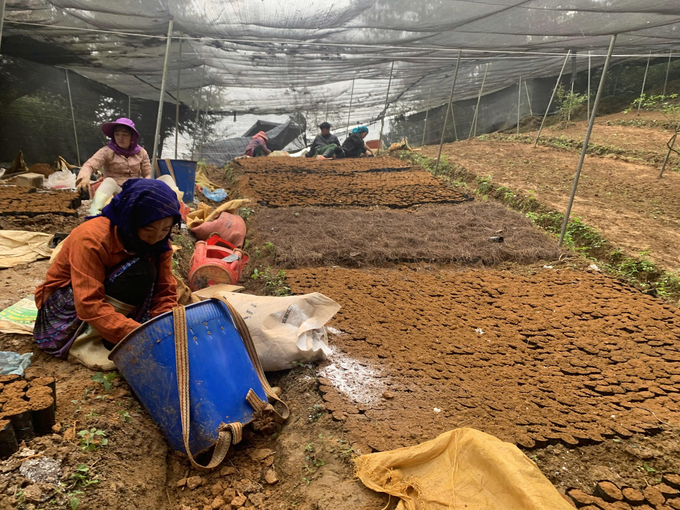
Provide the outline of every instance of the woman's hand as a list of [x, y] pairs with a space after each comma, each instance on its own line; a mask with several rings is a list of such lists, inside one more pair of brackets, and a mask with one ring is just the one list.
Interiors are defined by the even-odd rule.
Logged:
[[89, 179], [82, 178], [78, 178], [77, 180], [76, 178], [76, 187], [79, 192], [84, 192], [89, 190]]

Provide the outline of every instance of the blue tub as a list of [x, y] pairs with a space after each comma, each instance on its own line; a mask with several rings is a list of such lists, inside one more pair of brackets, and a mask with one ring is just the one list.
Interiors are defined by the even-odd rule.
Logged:
[[[194, 199], [195, 184], [197, 165], [196, 161], [179, 160], [169, 159], [175, 175], [175, 180], [178, 188], [184, 192], [183, 201], [190, 204]], [[172, 176], [164, 159], [157, 159], [158, 167], [161, 175], [168, 175]]]
[[[267, 396], [226, 305], [219, 300], [211, 299], [186, 306], [189, 354], [190, 395], [191, 409], [190, 450], [195, 455], [206, 450], [217, 442], [220, 424], [238, 422], [245, 424], [253, 420], [253, 409], [245, 399], [250, 388], [266, 403]], [[146, 323], [118, 344], [109, 356], [161, 430], [171, 447], [178, 452], [186, 453], [183, 442], [176, 373], [173, 316], [168, 312]]]

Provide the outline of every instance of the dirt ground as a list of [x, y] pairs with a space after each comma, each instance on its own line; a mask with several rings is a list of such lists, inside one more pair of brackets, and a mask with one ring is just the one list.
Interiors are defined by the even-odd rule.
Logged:
[[560, 252], [554, 239], [538, 230], [522, 215], [495, 203], [471, 202], [457, 205], [430, 205], [404, 210], [377, 209], [369, 210], [310, 207], [262, 208], [257, 211], [251, 224], [251, 232], [262, 240], [259, 244], [269, 242], [275, 245], [275, 262], [277, 266], [288, 268], [319, 265], [378, 266], [393, 262], [458, 262], [466, 264], [492, 265], [507, 262], [529, 264], [541, 261], [554, 261], [560, 257]]
[[65, 191], [46, 191], [20, 187], [8, 186], [0, 186], [0, 216], [18, 216], [16, 215], [34, 216], [40, 214], [50, 213], [69, 216], [77, 216], [76, 210], [80, 205], [77, 193]]
[[278, 172], [271, 174], [244, 174], [240, 184], [243, 195], [253, 198], [262, 205], [270, 207], [297, 206], [382, 206], [394, 208], [401, 208], [419, 204], [432, 203], [459, 203], [471, 200], [467, 195], [446, 186], [427, 171], [395, 172], [390, 170], [381, 172], [363, 172], [340, 174], [310, 174]]
[[411, 169], [411, 165], [407, 162], [396, 158], [388, 157], [359, 158], [340, 160], [318, 160], [314, 158], [296, 157], [286, 157], [264, 158], [246, 158], [234, 160], [232, 165], [241, 172], [246, 173], [264, 174], [281, 173], [312, 173], [335, 174], [352, 174], [360, 172], [370, 172], [407, 171]]
[[[680, 268], [680, 257], [676, 251], [680, 241], [680, 174], [668, 171], [662, 179], [658, 179], [658, 170], [654, 166], [621, 161], [610, 157], [586, 156], [572, 212], [573, 216], [582, 218], [584, 222], [600, 231], [605, 237], [635, 255], [648, 250], [651, 259], [669, 270]], [[579, 152], [538, 146], [534, 148], [525, 143], [470, 140], [445, 145], [443, 152], [450, 162], [460, 165], [481, 177], [490, 176], [494, 182], [533, 197], [541, 203], [560, 211], [565, 211], [579, 156]], [[422, 153], [431, 156], [436, 154], [436, 148], [427, 146]], [[642, 138], [649, 130], [631, 128], [639, 130]]]

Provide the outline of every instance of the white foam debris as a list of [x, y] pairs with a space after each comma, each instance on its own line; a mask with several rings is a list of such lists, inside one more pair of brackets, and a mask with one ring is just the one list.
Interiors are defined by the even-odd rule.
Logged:
[[484, 334], [484, 331], [480, 328], [476, 328], [475, 331], [479, 336], [480, 334], [480, 336]]
[[341, 335], [342, 333], [343, 332], [339, 330], [332, 327], [326, 326], [326, 331], [334, 335]]
[[441, 409], [435, 407], [434, 409], [433, 407], [433, 411], [438, 414], [439, 413], [441, 413]]
[[329, 364], [319, 370], [318, 374], [330, 381], [337, 390], [345, 395], [354, 402], [369, 405], [379, 401], [386, 385], [382, 378], [379, 370], [363, 362], [358, 361], [332, 347], [328, 358]]

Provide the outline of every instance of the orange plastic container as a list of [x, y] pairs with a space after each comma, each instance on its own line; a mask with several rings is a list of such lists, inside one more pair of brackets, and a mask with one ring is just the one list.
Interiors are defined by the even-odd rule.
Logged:
[[206, 240], [197, 242], [195, 251], [192, 257], [189, 278], [189, 286], [192, 291], [196, 291], [211, 286], [219, 284], [237, 284], [242, 271], [249, 258], [247, 254], [230, 243], [222, 239], [217, 235], [213, 235]]

